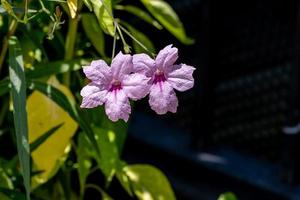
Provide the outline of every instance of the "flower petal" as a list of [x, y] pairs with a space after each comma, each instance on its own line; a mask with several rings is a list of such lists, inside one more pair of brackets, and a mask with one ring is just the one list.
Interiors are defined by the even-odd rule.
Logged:
[[167, 80], [171, 85], [174, 88], [179, 91], [185, 91], [193, 87], [194, 85], [193, 71], [196, 69], [194, 67], [183, 64], [179, 64], [181, 65], [174, 65], [172, 69], [171, 69], [172, 71], [167, 74]]
[[120, 90], [116, 90], [108, 93], [107, 95], [107, 99], [105, 103], [105, 110], [107, 115], [109, 119], [115, 122], [116, 121], [120, 119], [122, 119], [126, 122], [127, 122], [129, 118], [129, 114], [131, 113], [131, 108], [130, 106], [128, 97], [127, 97], [122, 89]]
[[95, 60], [94, 62], [93, 60], [90, 66], [83, 66], [83, 71], [88, 79], [89, 79], [99, 85], [104, 85], [109, 84], [112, 78], [110, 68], [103, 60]]
[[142, 74], [134, 73], [136, 74], [132, 74], [124, 76], [124, 78], [122, 84], [123, 89], [126, 95], [130, 98], [134, 100], [137, 100], [142, 98], [146, 96], [149, 92], [150, 86], [152, 85], [148, 84], [148, 81], [151, 79]]
[[133, 71], [132, 56], [128, 54], [125, 54], [125, 55], [121, 52], [119, 52], [116, 57], [112, 60], [111, 66], [111, 70], [112, 72], [113, 78], [117, 79], [120, 81], [122, 80], [123, 76], [132, 72]]
[[156, 70], [155, 65], [155, 61], [146, 54], [142, 53], [143, 54], [137, 54], [133, 55], [133, 69], [135, 73], [138, 73], [146, 75], [147, 77], [151, 77], [155, 71]]
[[82, 102], [80, 106], [82, 108], [93, 108], [103, 104], [104, 103], [106, 98], [105, 97], [108, 91], [107, 90], [103, 90], [95, 84], [94, 83], [90, 83], [81, 90], [80, 94], [83, 98]]
[[152, 109], [153, 110], [158, 114], [164, 114], [168, 112], [169, 111], [176, 114], [178, 105], [178, 100], [175, 92], [169, 83], [165, 81], [166, 82], [159, 82], [151, 86], [150, 91], [149, 99], [149, 103]]
[[169, 45], [167, 46], [159, 52], [156, 58], [155, 63], [157, 68], [164, 71], [168, 69], [168, 67], [172, 66], [176, 61], [178, 58], [178, 49], [174, 47], [171, 46], [173, 45]]

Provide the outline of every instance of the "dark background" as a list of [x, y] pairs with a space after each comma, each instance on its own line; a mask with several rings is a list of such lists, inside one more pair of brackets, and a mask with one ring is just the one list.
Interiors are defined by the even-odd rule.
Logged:
[[174, 0], [169, 2], [177, 12], [184, 24], [188, 35], [196, 39], [195, 45], [189, 46], [182, 45], [166, 32], [163, 33], [140, 25], [139, 21], [132, 20], [141, 30], [146, 31], [153, 41], [158, 50], [171, 42], [179, 49], [179, 63], [183, 62], [196, 67], [195, 76], [195, 87], [191, 90], [181, 94], [178, 91], [179, 103], [178, 113], [159, 116], [149, 109], [147, 99], [135, 105], [135, 111], [130, 126], [129, 137], [125, 146], [124, 158], [130, 163], [148, 163], [156, 165], [166, 173], [172, 184], [179, 199], [214, 200], [222, 192], [231, 191], [235, 193], [239, 199], [264, 200], [287, 199], [300, 200], [299, 174], [299, 152], [299, 136], [284, 136], [281, 130], [283, 126], [292, 125], [299, 122], [300, 86], [299, 82], [300, 16], [299, 1], [295, 0], [283, 1], [268, 1], [254, 0], [250, 1], [192, 0]]

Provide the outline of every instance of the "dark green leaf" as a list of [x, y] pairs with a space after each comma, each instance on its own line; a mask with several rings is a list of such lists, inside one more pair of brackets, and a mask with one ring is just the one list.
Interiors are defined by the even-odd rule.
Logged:
[[60, 124], [52, 128], [37, 139], [32, 143], [30, 145], [30, 149], [32, 153], [35, 149], [36, 149], [44, 142], [60, 128], [63, 124], [63, 123]]
[[27, 195], [27, 199], [30, 199], [30, 151], [28, 141], [28, 128], [27, 123], [26, 100], [26, 86], [24, 68], [23, 63], [23, 59], [21, 49], [17, 38], [13, 36], [9, 38], [9, 69], [10, 79], [12, 87], [11, 89], [14, 111], [14, 120], [16, 136], [18, 153], [20, 161], [24, 183]]
[[82, 22], [83, 28], [87, 36], [97, 51], [101, 56], [105, 56], [105, 42], [103, 33], [95, 16], [91, 14], [82, 14]]
[[148, 50], [148, 51], [146, 50], [138, 44], [138, 43], [133, 40], [133, 46], [136, 53], [149, 53], [149, 51], [153, 53], [155, 53], [155, 49], [153, 44], [149, 38], [143, 33], [136, 29], [132, 26], [127, 23], [123, 23], [132, 35], [145, 46]]
[[70, 71], [74, 71], [82, 69], [82, 66], [85, 65], [90, 64], [88, 63], [92, 60], [90, 59], [77, 59], [75, 60], [71, 60], [67, 61], [61, 60], [63, 61], [58, 61], [43, 63], [38, 64], [35, 66], [34, 66], [33, 70], [27, 70], [26, 73], [26, 77], [32, 79], [39, 78], [56, 74], [63, 73]]
[[162, 0], [141, 0], [141, 1], [153, 16], [171, 33], [179, 40], [183, 43], [186, 44], [193, 44], [194, 40], [186, 36], [186, 34], [183, 25], [175, 12], [170, 5], [166, 2]]
[[0, 187], [0, 193], [2, 193], [9, 197], [12, 200], [26, 200], [26, 196], [24, 194], [17, 191], [4, 188]]
[[124, 10], [134, 15], [135, 15], [146, 22], [152, 25], [158, 29], [161, 30], [163, 27], [154, 19], [146, 12], [139, 8], [135, 6], [129, 5], [125, 5], [127, 6], [117, 6], [117, 9]]
[[9, 92], [10, 88], [10, 80], [6, 78], [0, 81], [0, 96], [1, 96]]

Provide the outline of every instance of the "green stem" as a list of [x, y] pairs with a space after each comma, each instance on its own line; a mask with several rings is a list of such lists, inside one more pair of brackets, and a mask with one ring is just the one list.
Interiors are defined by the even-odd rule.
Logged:
[[[65, 49], [65, 54], [64, 59], [66, 60], [70, 60], [73, 58], [75, 47], [76, 37], [77, 33], [78, 21], [79, 21], [77, 17], [76, 17], [73, 19], [70, 18], [68, 25], [68, 30], [66, 38]], [[63, 83], [68, 86], [70, 85], [70, 72], [66, 72], [63, 76]]]

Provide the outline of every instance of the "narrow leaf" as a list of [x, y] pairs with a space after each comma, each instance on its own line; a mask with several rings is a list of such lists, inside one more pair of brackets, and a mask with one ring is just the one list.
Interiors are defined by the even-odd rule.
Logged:
[[105, 56], [105, 44], [104, 35], [95, 16], [91, 14], [82, 14], [82, 22], [83, 28], [85, 32], [87, 37], [88, 37], [92, 44], [100, 55], [103, 56]]
[[30, 149], [32, 153], [35, 150], [49, 138], [54, 133], [64, 124], [62, 123], [52, 128], [37, 139], [33, 142], [30, 145]]
[[135, 6], [129, 5], [125, 5], [127, 6], [118, 6], [115, 8], [126, 11], [136, 16], [160, 30], [163, 28], [161, 25], [146, 12], [139, 8]]
[[14, 120], [16, 136], [17, 146], [20, 163], [25, 186], [27, 199], [30, 199], [30, 151], [28, 141], [27, 113], [26, 108], [26, 86], [24, 68], [23, 63], [23, 59], [21, 49], [17, 38], [13, 36], [9, 38], [9, 71], [10, 79], [12, 86], [11, 90], [14, 110]]
[[177, 15], [170, 5], [166, 2], [162, 0], [141, 0], [141, 1], [153, 16], [171, 33], [180, 41], [184, 44], [190, 45], [189, 44], [194, 44], [194, 40], [188, 37], [187, 36], [186, 34], [182, 23]]
[[155, 50], [154, 46], [152, 42], [146, 35], [135, 28], [129, 24], [127, 23], [123, 23], [132, 35], [145, 46], [148, 50], [148, 51], [146, 50], [142, 47], [136, 42], [133, 39], [133, 46], [136, 53], [149, 53], [149, 51], [153, 53], [155, 52]]

